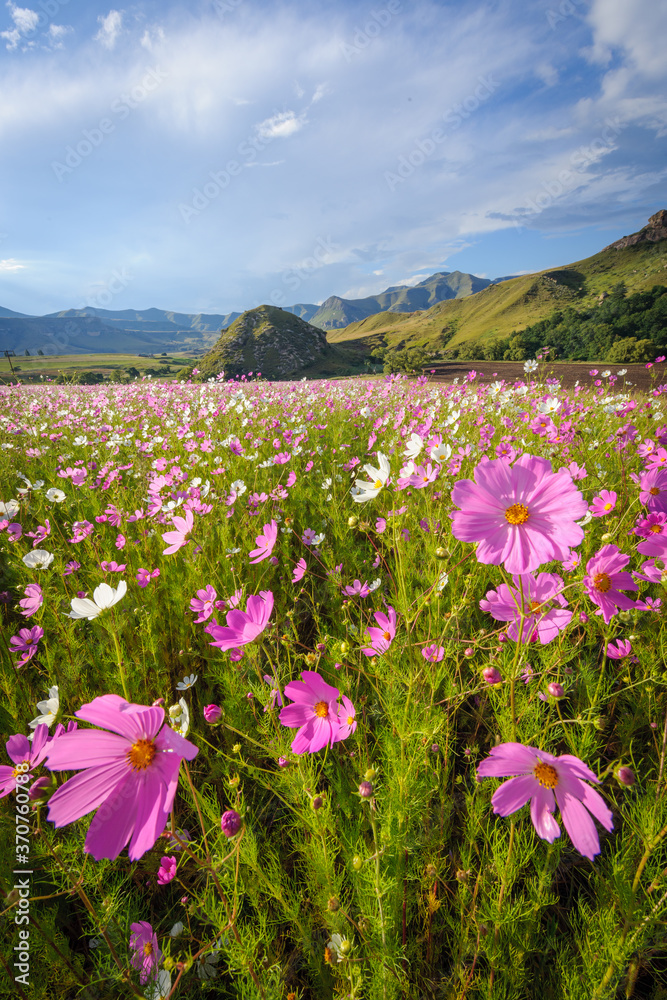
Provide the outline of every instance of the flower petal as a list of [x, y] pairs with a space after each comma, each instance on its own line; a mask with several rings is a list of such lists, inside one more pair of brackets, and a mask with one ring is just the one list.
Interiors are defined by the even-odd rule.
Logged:
[[512, 778], [499, 787], [494, 793], [491, 799], [495, 814], [505, 817], [516, 811], [528, 802], [540, 786], [535, 778], [531, 775], [523, 775]]

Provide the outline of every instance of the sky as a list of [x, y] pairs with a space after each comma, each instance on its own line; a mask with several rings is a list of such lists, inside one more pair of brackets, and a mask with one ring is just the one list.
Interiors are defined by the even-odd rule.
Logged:
[[402, 0], [192, 0], [142, 0], [116, 9], [96, 0], [38, 0], [25, 8], [9, 0], [0, 11], [0, 306], [34, 316], [69, 308], [166, 309], [188, 313], [241, 311], [262, 304], [320, 303], [331, 294], [354, 298], [378, 293], [391, 285], [416, 283], [434, 272], [459, 270], [490, 278], [541, 270], [582, 259], [645, 224], [649, 216], [667, 205], [667, 5], [653, 0]]

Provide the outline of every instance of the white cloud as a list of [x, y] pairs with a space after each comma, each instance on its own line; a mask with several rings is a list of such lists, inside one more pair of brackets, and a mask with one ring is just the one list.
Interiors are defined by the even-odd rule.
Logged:
[[97, 20], [101, 26], [99, 31], [94, 37], [94, 41], [99, 41], [105, 48], [112, 50], [122, 29], [122, 19], [123, 15], [121, 11], [111, 9], [107, 16], [98, 16]]
[[379, 270], [374, 270], [373, 273], [375, 275], [380, 276], [384, 274], [384, 270], [382, 269], [377, 269]]
[[146, 29], [140, 41], [140, 45], [152, 53], [165, 42], [166, 38], [164, 30], [160, 27], [150, 29]]
[[12, 18], [16, 27], [21, 34], [28, 34], [35, 30], [39, 22], [39, 13], [35, 11], [25, 8], [21, 8], [10, 2], [6, 5], [9, 7]]
[[591, 60], [607, 65], [615, 49], [624, 51], [633, 69], [643, 76], [653, 78], [664, 78], [667, 71], [667, 63], [665, 59], [665, 36], [667, 32], [667, 9], [664, 4], [650, 0], [633, 0], [632, 4], [624, 0], [593, 0], [587, 17], [594, 33], [593, 47], [587, 52]]
[[73, 27], [69, 26], [50, 24], [47, 34], [48, 41], [53, 49], [60, 49], [64, 47], [62, 40], [65, 36], [73, 31]]
[[256, 125], [256, 129], [259, 136], [266, 139], [282, 138], [286, 138], [300, 130], [306, 124], [307, 120], [305, 114], [298, 115], [293, 111], [287, 111], [278, 113]]
[[17, 28], [0, 32], [0, 37], [6, 39], [7, 43], [6, 47], [8, 51], [12, 51], [16, 49], [21, 36], [21, 33]]
[[26, 265], [20, 263], [11, 257], [10, 259], [0, 260], [0, 271], [15, 271], [26, 268]]

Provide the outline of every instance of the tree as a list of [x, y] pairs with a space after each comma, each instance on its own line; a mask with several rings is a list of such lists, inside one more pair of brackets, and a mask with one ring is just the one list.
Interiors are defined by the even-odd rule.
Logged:
[[28, 357], [32, 356], [30, 354], [30, 352], [27, 348], [24, 352], [24, 356]]
[[38, 355], [40, 356], [44, 356], [44, 353], [42, 349], [39, 349], [37, 352]]

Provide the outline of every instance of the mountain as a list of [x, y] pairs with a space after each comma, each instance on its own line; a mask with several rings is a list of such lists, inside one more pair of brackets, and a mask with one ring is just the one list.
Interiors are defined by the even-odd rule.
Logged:
[[353, 355], [346, 351], [329, 345], [325, 332], [291, 313], [274, 306], [262, 305], [242, 314], [227, 329], [223, 330], [215, 346], [196, 364], [203, 377], [211, 377], [224, 370], [227, 376], [258, 371], [271, 380], [300, 377], [306, 374], [327, 375], [349, 370]]
[[439, 302], [469, 296], [491, 285], [492, 281], [473, 275], [456, 271], [452, 272], [439, 272], [412, 286], [405, 285], [393, 286], [378, 294], [360, 299], [345, 299], [338, 296], [330, 296], [309, 319], [311, 323], [324, 329], [339, 329], [381, 312], [397, 312], [406, 313], [428, 309]]
[[15, 318], [27, 318], [26, 314], [19, 313], [3, 307], [0, 307], [0, 317]]
[[546, 318], [557, 309], [569, 306], [583, 308], [595, 305], [618, 284], [623, 283], [629, 294], [646, 290], [657, 284], [667, 285], [667, 212], [662, 211], [651, 217], [649, 224], [638, 233], [623, 239], [588, 258], [544, 271], [495, 282], [469, 296], [439, 303], [424, 312], [409, 314], [386, 311], [352, 323], [344, 329], [331, 331], [328, 338], [331, 343], [342, 344], [364, 353], [375, 347], [401, 348], [419, 346], [435, 351], [445, 348], [452, 353], [477, 344], [483, 346]]

